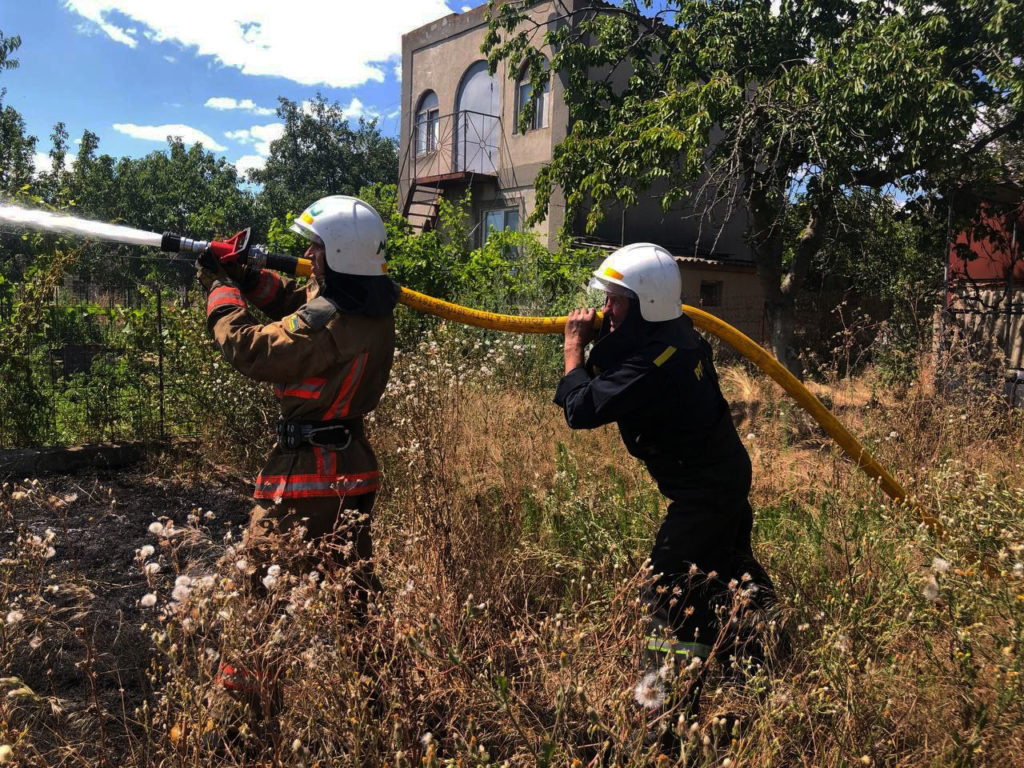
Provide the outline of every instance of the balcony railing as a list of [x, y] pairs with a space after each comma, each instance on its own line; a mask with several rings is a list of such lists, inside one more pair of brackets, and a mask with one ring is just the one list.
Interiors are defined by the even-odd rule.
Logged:
[[463, 110], [451, 114], [418, 120], [414, 126], [404, 165], [408, 170], [408, 174], [403, 174], [408, 181], [416, 182], [453, 180], [469, 174], [498, 175], [501, 128], [499, 117], [469, 110]]

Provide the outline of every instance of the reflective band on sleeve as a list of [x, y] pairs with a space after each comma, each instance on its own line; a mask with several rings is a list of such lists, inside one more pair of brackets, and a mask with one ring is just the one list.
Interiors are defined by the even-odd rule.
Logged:
[[241, 293], [237, 287], [228, 285], [222, 285], [217, 287], [209, 294], [207, 302], [207, 317], [217, 309], [224, 306], [232, 306], [245, 307], [245, 303]]
[[669, 640], [654, 636], [649, 636], [647, 642], [647, 650], [662, 653], [672, 653], [690, 656], [695, 656], [704, 659], [710, 658], [712, 647], [708, 645], [700, 643], [686, 643]]
[[675, 346], [669, 346], [654, 360], [654, 364], [659, 367], [663, 365], [676, 351]]
[[260, 475], [257, 479], [254, 497], [260, 499], [327, 497], [360, 495], [378, 490], [380, 486], [380, 472], [375, 470], [365, 473], [329, 475], [317, 474], [295, 475]]
[[357, 389], [366, 366], [366, 362], [368, 358], [368, 353], [364, 352], [356, 358], [348, 375], [345, 379], [336, 398], [324, 416], [325, 419], [342, 418], [348, 415], [353, 397]]
[[281, 389], [279, 397], [283, 396], [292, 397], [303, 399], [318, 399], [327, 380], [322, 377], [311, 377], [304, 380], [299, 384], [285, 387]]
[[276, 297], [283, 284], [281, 280], [276, 273], [266, 269], [261, 271], [259, 282], [255, 288], [246, 294], [258, 307], [263, 307], [271, 303]]

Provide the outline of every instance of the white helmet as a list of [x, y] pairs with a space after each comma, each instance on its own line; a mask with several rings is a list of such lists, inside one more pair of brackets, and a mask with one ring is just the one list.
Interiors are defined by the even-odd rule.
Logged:
[[588, 287], [614, 293], [623, 289], [630, 291], [638, 298], [642, 318], [653, 323], [675, 319], [681, 315], [681, 279], [678, 266], [669, 252], [660, 246], [649, 243], [633, 243], [620, 248], [607, 257], [594, 272]]
[[304, 210], [300, 217], [295, 220], [291, 229], [311, 240], [322, 242], [325, 249], [327, 266], [333, 271], [346, 274], [375, 276], [387, 273], [386, 256], [386, 230], [380, 215], [369, 205], [356, 197], [335, 195], [319, 199]]

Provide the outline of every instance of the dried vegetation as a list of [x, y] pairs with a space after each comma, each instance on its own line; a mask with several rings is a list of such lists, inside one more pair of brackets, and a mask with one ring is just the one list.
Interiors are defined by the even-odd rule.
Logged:
[[[0, 664], [0, 760], [25, 765], [503, 765], [672, 765], [643, 740], [655, 717], [680, 730], [688, 766], [1010, 765], [1024, 763], [1024, 704], [1021, 651], [1024, 634], [1024, 419], [969, 387], [939, 393], [923, 380], [898, 398], [867, 375], [821, 388], [849, 424], [943, 524], [942, 536], [918, 524], [910, 507], [892, 507], [776, 388], [739, 366], [722, 374], [755, 466], [756, 548], [783, 596], [776, 629], [784, 628], [793, 650], [769, 670], [747, 675], [718, 662], [682, 672], [675, 685], [704, 682], [704, 708], [697, 722], [677, 721], [679, 711], [645, 710], [637, 657], [643, 620], [637, 590], [663, 503], [644, 471], [626, 455], [613, 428], [571, 434], [545, 390], [523, 385], [528, 362], [548, 353], [531, 342], [475, 342], [443, 329], [399, 358], [390, 392], [369, 426], [388, 478], [376, 509], [377, 569], [387, 589], [366, 622], [352, 613], [345, 573], [271, 574], [272, 601], [254, 600], [243, 587], [248, 567], [238, 536], [249, 502], [191, 451], [172, 452], [131, 473], [38, 479], [8, 484], [0, 497]], [[242, 660], [258, 673], [263, 701], [279, 690], [281, 714], [270, 728], [240, 704], [218, 695], [217, 667]]]

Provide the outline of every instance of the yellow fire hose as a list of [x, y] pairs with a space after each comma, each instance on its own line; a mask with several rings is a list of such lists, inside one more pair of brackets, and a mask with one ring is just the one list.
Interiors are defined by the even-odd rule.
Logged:
[[[683, 305], [683, 309], [693, 321], [695, 326], [716, 336], [753, 362], [786, 390], [825, 430], [860, 469], [877, 481], [882, 490], [897, 504], [906, 503], [908, 498], [907, 492], [899, 483], [859, 442], [827, 408], [797, 378], [766, 350], [743, 333], [715, 316], [695, 307]], [[546, 334], [563, 333], [567, 317], [528, 317], [491, 313], [464, 307], [428, 296], [403, 287], [398, 301], [410, 308], [456, 322], [486, 329], [522, 333]], [[917, 508], [920, 518], [931, 527], [938, 527], [938, 521], [924, 510]]]
[[[766, 350], [743, 333], [715, 316], [695, 307], [682, 305], [683, 310], [693, 321], [695, 326], [714, 335], [754, 363], [787, 391], [825, 430], [862, 471], [877, 481], [882, 490], [897, 504], [908, 503], [908, 494], [895, 478], [872, 456], [846, 428], [797, 378]], [[467, 325], [493, 330], [520, 333], [545, 334], [563, 333], [567, 317], [530, 317], [492, 313], [468, 308], [402, 287], [399, 302], [415, 310]], [[939, 530], [939, 521], [930, 513], [915, 504], [919, 518], [931, 528]], [[310, 268], [305, 259], [299, 259], [299, 274], [308, 274]]]

